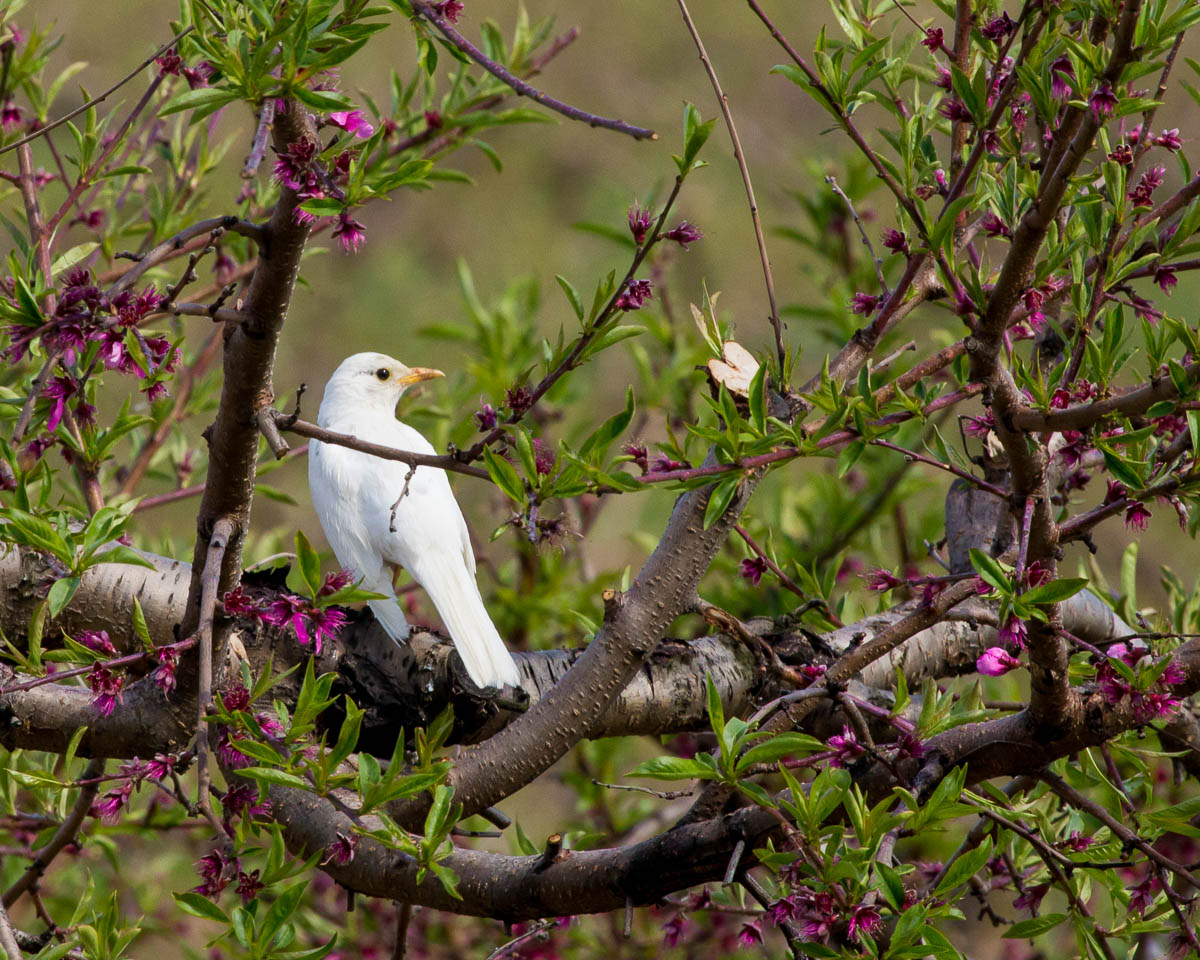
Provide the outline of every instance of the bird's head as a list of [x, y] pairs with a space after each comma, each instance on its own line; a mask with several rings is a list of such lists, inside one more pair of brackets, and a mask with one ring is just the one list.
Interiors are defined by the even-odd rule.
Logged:
[[361, 407], [393, 409], [407, 388], [418, 382], [445, 376], [440, 370], [422, 367], [409, 367], [394, 358], [380, 353], [368, 352], [353, 355], [344, 360], [335, 371], [326, 386], [322, 407], [331, 402]]

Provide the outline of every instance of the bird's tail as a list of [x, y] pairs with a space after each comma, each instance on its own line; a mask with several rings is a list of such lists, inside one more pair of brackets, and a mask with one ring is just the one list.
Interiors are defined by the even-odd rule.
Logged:
[[499, 635], [484, 605], [475, 581], [459, 555], [438, 556], [426, 554], [420, 558], [420, 571], [410, 570], [430, 597], [447, 628], [473, 682], [481, 688], [519, 685], [520, 677], [516, 664]]
[[[368, 604], [377, 620], [391, 639], [397, 643], [402, 643], [407, 640], [410, 630], [408, 623], [397, 599], [391, 599], [371, 600]], [[381, 588], [377, 585], [364, 587], [378, 593], [392, 593], [391, 586], [389, 582]]]

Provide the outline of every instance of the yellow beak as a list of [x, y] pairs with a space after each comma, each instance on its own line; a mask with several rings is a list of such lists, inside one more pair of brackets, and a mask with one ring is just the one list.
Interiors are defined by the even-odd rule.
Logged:
[[400, 378], [398, 382], [404, 386], [408, 386], [422, 381], [444, 377], [445, 375], [442, 371], [432, 368], [414, 367], [410, 369], [409, 374]]

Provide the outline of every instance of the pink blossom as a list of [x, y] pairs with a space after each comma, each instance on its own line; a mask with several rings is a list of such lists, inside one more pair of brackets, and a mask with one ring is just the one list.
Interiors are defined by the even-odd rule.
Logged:
[[629, 282], [616, 301], [616, 307], [623, 311], [633, 311], [641, 308], [646, 301], [653, 298], [653, 291], [650, 279], [634, 279]]
[[1022, 665], [1019, 660], [1011, 655], [1001, 647], [990, 647], [977, 660], [976, 665], [978, 672], [990, 676], [1002, 676], [1014, 669], [1018, 668]]
[[332, 124], [361, 139], [371, 138], [374, 132], [374, 127], [367, 119], [364, 113], [359, 109], [347, 111], [335, 111], [330, 113], [329, 119]]
[[1168, 266], [1160, 266], [1155, 268], [1154, 280], [1160, 287], [1164, 294], [1170, 295], [1173, 289], [1178, 282], [1175, 268]]
[[123, 701], [122, 689], [124, 684], [124, 676], [120, 674], [114, 674], [99, 663], [94, 663], [88, 675], [88, 683], [95, 697], [92, 705], [100, 715], [106, 717], [111, 715], [118, 701]]
[[1095, 121], [1099, 122], [1112, 113], [1119, 102], [1110, 84], [1106, 80], [1093, 92], [1089, 100], [1089, 105]]
[[96, 652], [115, 656], [117, 652], [109, 637], [107, 631], [102, 630], [98, 631], [82, 631], [75, 637], [76, 641], [85, 647]]
[[903, 581], [888, 571], [881, 568], [877, 568], [866, 575], [865, 580], [867, 589], [878, 592], [884, 592], [900, 585]]
[[879, 295], [872, 295], [862, 292], [856, 292], [850, 302], [849, 306], [852, 313], [865, 316], [870, 316], [878, 306], [883, 297]]
[[346, 865], [353, 860], [356, 847], [359, 841], [359, 834], [344, 834], [338, 831], [334, 841], [327, 849], [328, 855], [322, 862], [322, 866], [332, 863], [339, 865]]
[[1148, 522], [1152, 515], [1151, 511], [1141, 501], [1135, 501], [1127, 507], [1125, 514], [1125, 528], [1143, 532], [1148, 528]]
[[1011, 649], [1025, 649], [1028, 632], [1025, 622], [1017, 616], [1010, 614], [1009, 618], [997, 633], [997, 639]]
[[1163, 130], [1161, 134], [1153, 138], [1153, 143], [1158, 146], [1161, 146], [1173, 152], [1179, 150], [1182, 145], [1182, 140], [1179, 135], [1179, 128], [1174, 128], [1169, 130]]
[[339, 241], [344, 253], [356, 253], [361, 245], [365, 240], [366, 227], [350, 216], [345, 210], [338, 214], [337, 222], [330, 235]]
[[866, 747], [859, 742], [853, 730], [848, 725], [843, 727], [843, 734], [830, 736], [827, 741], [828, 745], [833, 748], [836, 754], [830, 761], [831, 766], [839, 767], [846, 766], [847, 761], [852, 761], [866, 752]]
[[882, 239], [882, 243], [884, 247], [890, 250], [894, 253], [899, 253], [906, 256], [910, 253], [908, 239], [905, 233], [891, 228], [883, 230]]
[[761, 926], [761, 921], [757, 920], [744, 922], [741, 927], [738, 934], [738, 942], [745, 946], [750, 946], [764, 942]]
[[244, 906], [250, 903], [265, 886], [259, 878], [261, 870], [255, 869], [249, 874], [239, 871], [237, 876], [238, 880], [236, 891]]
[[944, 31], [940, 28], [930, 28], [925, 31], [924, 37], [921, 41], [921, 45], [926, 46], [932, 53], [944, 49]]
[[761, 579], [767, 568], [765, 561], [762, 557], [757, 556], [750, 558], [745, 558], [740, 562], [739, 573], [742, 578], [750, 582], [755, 587], [759, 586]]
[[647, 209], [642, 209], [636, 203], [629, 209], [627, 217], [629, 229], [636, 244], [640, 246], [645, 241], [653, 222], [651, 212]]
[[847, 933], [850, 939], [857, 943], [859, 932], [874, 935], [882, 926], [883, 921], [877, 909], [873, 905], [860, 904], [854, 907]]
[[665, 234], [666, 238], [677, 243], [686, 250], [691, 242], [695, 242], [703, 238], [702, 232], [692, 224], [687, 221], [683, 220]]

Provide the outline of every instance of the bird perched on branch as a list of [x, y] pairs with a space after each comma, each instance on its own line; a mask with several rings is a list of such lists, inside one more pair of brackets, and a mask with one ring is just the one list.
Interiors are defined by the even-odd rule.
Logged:
[[[398, 643], [407, 638], [410, 629], [395, 596], [394, 583], [401, 567], [407, 570], [430, 597], [447, 628], [473, 682], [482, 688], [519, 684], [518, 670], [487, 613], [475, 580], [475, 559], [467, 527], [443, 470], [426, 466], [412, 468], [401, 462], [381, 459], [346, 447], [313, 440], [309, 452], [310, 494], [327, 538], [340, 564], [362, 578], [362, 587], [391, 598], [368, 603], [386, 632]], [[420, 433], [396, 419], [395, 408], [404, 391], [415, 383], [443, 376], [440, 370], [408, 366], [380, 353], [359, 353], [344, 360], [326, 385], [318, 417], [319, 426], [393, 448], [430, 455], [435, 449]]]

